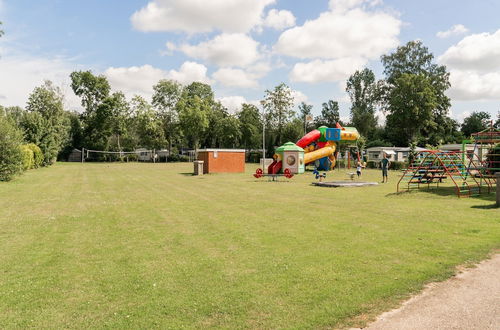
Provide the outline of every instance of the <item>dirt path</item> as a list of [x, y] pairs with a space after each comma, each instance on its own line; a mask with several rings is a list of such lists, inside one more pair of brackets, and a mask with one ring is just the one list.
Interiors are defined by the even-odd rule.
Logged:
[[384, 313], [373, 323], [364, 329], [473, 329], [500, 329], [500, 254], [497, 254], [490, 259], [482, 262], [476, 268], [468, 269], [446, 281], [429, 285], [422, 293], [405, 302], [400, 308]]

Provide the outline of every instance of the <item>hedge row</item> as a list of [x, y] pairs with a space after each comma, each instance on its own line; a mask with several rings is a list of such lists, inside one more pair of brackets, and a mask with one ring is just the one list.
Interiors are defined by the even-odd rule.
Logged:
[[43, 163], [43, 154], [40, 148], [34, 144], [22, 144], [23, 138], [21, 131], [8, 119], [0, 115], [0, 181], [10, 181], [24, 170], [40, 167]]

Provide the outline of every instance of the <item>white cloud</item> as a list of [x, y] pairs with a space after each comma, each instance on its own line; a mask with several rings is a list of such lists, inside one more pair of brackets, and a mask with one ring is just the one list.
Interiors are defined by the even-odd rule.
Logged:
[[53, 57], [37, 57], [12, 51], [5, 48], [0, 48], [0, 73], [0, 104], [6, 106], [25, 106], [29, 95], [34, 89], [34, 88], [43, 84], [44, 80], [51, 80], [56, 86], [60, 87], [65, 95], [65, 105], [68, 109], [75, 110], [81, 110], [80, 101], [74, 94], [70, 87], [70, 80], [69, 76], [72, 71], [81, 69], [73, 60], [65, 57], [51, 56]]
[[153, 85], [155, 85], [158, 81], [167, 77], [167, 72], [157, 68], [155, 68], [150, 65], [145, 65], [139, 67], [135, 66], [131, 67], [123, 67], [119, 68], [109, 67], [104, 73], [108, 79], [113, 89], [123, 91], [126, 95], [130, 97], [136, 94], [148, 98], [152, 95]]
[[451, 87], [448, 94], [453, 100], [500, 100], [500, 29], [493, 33], [484, 33], [471, 35], [464, 38], [455, 45], [451, 46], [438, 60], [441, 64], [445, 64], [450, 70], [450, 79]]
[[450, 79], [451, 87], [448, 94], [453, 100], [500, 100], [500, 71], [482, 74], [474, 71], [451, 70]]
[[292, 95], [294, 98], [294, 105], [297, 106], [303, 102], [307, 103], [308, 99], [307, 94], [306, 96], [303, 92], [296, 90], [292, 90]]
[[260, 56], [258, 49], [259, 43], [254, 40], [250, 37], [244, 34], [238, 33], [228, 34], [230, 33], [224, 33], [215, 37], [214, 39], [194, 45], [184, 44], [176, 47], [171, 43], [167, 43], [167, 49], [171, 51], [174, 50], [178, 50], [193, 58], [204, 60], [219, 66], [246, 66], [258, 60]]
[[208, 1], [192, 0], [152, 0], [143, 8], [133, 14], [131, 18], [132, 24], [136, 29], [147, 32], [154, 31], [182, 31], [190, 33], [197, 33], [210, 32], [216, 30], [220, 30], [226, 32], [247, 32], [261, 23], [264, 8], [273, 3], [277, 0], [212, 0]]
[[393, 15], [380, 11], [369, 11], [362, 7], [353, 8], [352, 6], [366, 3], [366, 1], [356, 0], [348, 1], [331, 1], [332, 10], [321, 14], [317, 19], [306, 21], [303, 25], [284, 31], [275, 46], [276, 51], [282, 54], [299, 58], [317, 58], [328, 59], [348, 57], [364, 57], [370, 59], [378, 58], [382, 54], [398, 45], [398, 37], [402, 22]]
[[225, 86], [231, 87], [248, 88], [255, 88], [259, 85], [256, 79], [252, 74], [240, 69], [226, 68], [221, 68], [213, 74], [213, 78], [218, 82]]
[[108, 79], [113, 89], [123, 91], [129, 98], [137, 94], [146, 98], [151, 98], [153, 91], [153, 86], [162, 79], [170, 79], [175, 80], [182, 84], [187, 85], [193, 82], [197, 81], [210, 84], [214, 82], [207, 77], [207, 69], [204, 65], [193, 62], [184, 62], [178, 70], [174, 70], [166, 71], [149, 65], [114, 68], [108, 68], [104, 73]]
[[500, 70], [500, 29], [493, 34], [485, 33], [471, 35], [464, 38], [455, 45], [449, 48], [443, 55], [438, 58], [440, 62], [454, 69], [467, 70], [473, 70], [487, 72], [494, 70]]
[[305, 82], [310, 83], [329, 82], [340, 81], [348, 78], [352, 73], [366, 65], [367, 61], [361, 58], [344, 58], [336, 60], [329, 60], [325, 61], [321, 60], [316, 60], [305, 63], [296, 63], [293, 68], [290, 74], [290, 80], [297, 82]]
[[468, 32], [469, 31], [465, 26], [461, 24], [456, 24], [458, 25], [454, 25], [449, 29], [445, 31], [439, 31], [436, 35], [437, 37], [442, 38], [447, 38], [451, 36], [454, 36], [464, 34]]
[[223, 106], [227, 108], [229, 112], [233, 114], [241, 110], [241, 105], [244, 103], [248, 103], [248, 101], [242, 96], [228, 96], [224, 97], [218, 98], [218, 102], [219, 100]]
[[281, 10], [279, 11], [275, 9], [271, 9], [268, 13], [266, 18], [264, 21], [264, 26], [272, 28], [278, 30], [283, 30], [283, 29], [295, 26], [296, 19], [292, 12], [285, 10]]
[[201, 64], [195, 62], [185, 61], [181, 66], [179, 70], [170, 70], [167, 75], [167, 78], [170, 79], [175, 80], [181, 83], [186, 85], [195, 82], [200, 82], [204, 83], [211, 84], [213, 81], [207, 77], [207, 67]]

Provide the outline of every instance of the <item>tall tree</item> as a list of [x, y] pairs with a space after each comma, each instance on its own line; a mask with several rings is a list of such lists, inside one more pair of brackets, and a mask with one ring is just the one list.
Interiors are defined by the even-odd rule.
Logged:
[[375, 106], [377, 98], [375, 75], [370, 69], [366, 68], [361, 71], [357, 71], [348, 78], [346, 89], [351, 101], [351, 121], [353, 126], [357, 128], [361, 135], [370, 138], [377, 124], [377, 118], [375, 115]]
[[262, 140], [262, 125], [261, 116], [258, 109], [255, 105], [249, 104], [242, 104], [242, 110], [238, 114], [238, 118], [240, 122], [241, 132], [241, 141], [242, 145], [246, 150], [257, 149], [261, 148]]
[[434, 88], [428, 78], [420, 74], [405, 74], [399, 76], [394, 83], [394, 87], [390, 89], [388, 96], [388, 101], [390, 105], [390, 109], [386, 119], [386, 128], [391, 139], [396, 144], [406, 146], [420, 137], [423, 129], [435, 129], [437, 125], [433, 116], [433, 112], [436, 108], [438, 102]]
[[[1, 28], [0, 31], [0, 37], [4, 35], [4, 32]], [[0, 20], [0, 26], [3, 24]]]
[[329, 100], [329, 101], [322, 104], [321, 117], [324, 125], [331, 128], [335, 126], [337, 122], [340, 122], [339, 106], [337, 101]]
[[[42, 86], [36, 87], [29, 97], [28, 103], [26, 108], [29, 113], [26, 119], [26, 126], [31, 126], [32, 131], [27, 131], [26, 139], [38, 145], [44, 154], [44, 164], [49, 165], [56, 161], [58, 154], [62, 149], [69, 135], [69, 121], [63, 108], [63, 97], [60, 89], [54, 86], [51, 81], [46, 81]], [[36, 125], [30, 125], [35, 121]]]
[[[448, 115], [451, 100], [446, 96], [445, 91], [450, 87], [449, 76], [445, 66], [434, 63], [434, 55], [419, 41], [411, 41], [397, 49], [393, 54], [383, 55], [381, 59], [384, 66], [385, 81], [381, 86], [382, 96], [385, 110], [388, 114], [386, 127], [392, 132], [393, 142], [408, 145], [412, 140], [422, 138], [423, 132], [436, 128], [438, 122], [443, 122]], [[404, 135], [397, 135], [397, 131]], [[407, 92], [411, 95], [402, 95]], [[418, 104], [407, 102], [419, 102]], [[404, 130], [405, 126], [409, 130]], [[402, 126], [396, 126], [402, 123]]]
[[153, 97], [153, 105], [159, 112], [163, 122], [164, 132], [169, 144], [169, 152], [171, 152], [173, 143], [179, 139], [178, 124], [178, 114], [176, 108], [177, 103], [181, 97], [182, 91], [182, 85], [176, 81], [170, 80], [160, 80], [153, 88], [154, 92]]
[[267, 120], [272, 128], [276, 129], [277, 135], [276, 143], [279, 145], [283, 144], [282, 138], [284, 125], [294, 117], [295, 113], [293, 109], [294, 102], [294, 98], [292, 94], [292, 91], [286, 84], [282, 83], [271, 90], [266, 90], [263, 102], [263, 105], [267, 113]]
[[470, 137], [472, 133], [480, 132], [490, 126], [488, 122], [491, 118], [490, 114], [487, 112], [478, 111], [474, 111], [471, 115], [465, 118], [461, 126], [461, 131], [466, 137]]
[[97, 76], [90, 71], [80, 71], [76, 72], [72, 72], [70, 76], [72, 82], [71, 86], [75, 94], [81, 98], [82, 104], [86, 111], [85, 115], [90, 117], [97, 108], [109, 95], [111, 88], [106, 77], [101, 75]]
[[165, 144], [165, 133], [163, 127], [161, 118], [159, 118], [158, 114], [148, 102], [143, 98], [139, 96], [136, 96], [132, 99], [131, 104], [135, 117], [135, 122], [136, 134], [138, 135], [139, 141], [138, 142], [140, 146], [150, 149], [159, 149]]
[[195, 149], [199, 148], [201, 140], [206, 136], [206, 131], [209, 125], [209, 116], [215, 103], [213, 91], [209, 85], [198, 82], [194, 82], [185, 87], [179, 100], [176, 107], [179, 114], [179, 124], [185, 137], [189, 139]]

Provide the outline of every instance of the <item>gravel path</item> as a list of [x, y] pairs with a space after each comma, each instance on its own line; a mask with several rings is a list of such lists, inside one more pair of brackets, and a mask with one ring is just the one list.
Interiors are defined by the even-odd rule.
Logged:
[[367, 329], [475, 329], [500, 329], [500, 254], [496, 254], [492, 258], [482, 262], [475, 268], [467, 269], [456, 276], [444, 282], [434, 283], [425, 288], [423, 292], [407, 301], [400, 308], [381, 314], [374, 323], [368, 325]]

